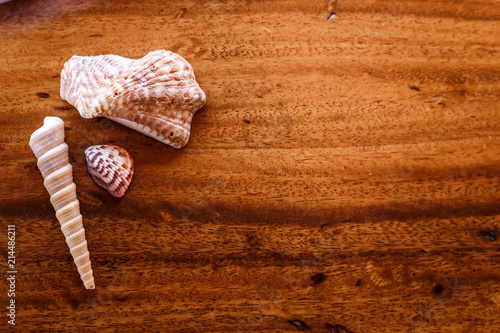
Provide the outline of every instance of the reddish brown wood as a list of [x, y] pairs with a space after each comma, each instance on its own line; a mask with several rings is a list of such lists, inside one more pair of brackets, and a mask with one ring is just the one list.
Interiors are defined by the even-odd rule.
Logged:
[[[5, 236], [7, 223], [17, 225], [17, 328], [26, 331], [294, 332], [500, 332], [500, 270], [498, 233], [500, 216], [500, 4], [492, 1], [295, 1], [123, 1], [13, 1], [0, 5], [0, 169], [0, 220]], [[105, 119], [85, 120], [59, 96], [59, 73], [71, 55], [115, 54], [137, 58], [156, 48], [177, 51], [193, 65], [199, 84], [207, 94], [207, 104], [194, 118], [190, 143], [179, 151]], [[83, 289], [27, 141], [48, 115], [63, 118], [96, 280], [94, 292]], [[84, 149], [93, 144], [116, 144], [131, 152], [135, 162], [135, 176], [124, 199], [115, 199], [92, 181], [86, 170]], [[5, 310], [7, 285], [3, 282], [0, 299]], [[7, 247], [6, 236], [0, 237], [2, 254]], [[3, 313], [2, 330], [9, 327]], [[6, 271], [6, 254], [1, 262]]]

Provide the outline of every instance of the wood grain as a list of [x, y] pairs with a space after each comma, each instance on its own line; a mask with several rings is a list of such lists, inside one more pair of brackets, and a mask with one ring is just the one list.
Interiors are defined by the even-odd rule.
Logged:
[[[500, 332], [500, 265], [498, 232], [500, 217], [500, 3], [496, 1], [344, 1], [148, 1], [13, 1], [0, 5], [0, 165], [3, 177], [0, 183], [0, 218], [5, 236], [7, 223], [17, 225], [17, 328], [23, 331], [295, 332]], [[190, 143], [178, 151], [106, 119], [82, 119], [74, 108], [59, 98], [59, 73], [71, 55], [116, 54], [136, 59], [157, 48], [177, 52], [193, 65], [199, 83], [207, 95], [207, 104], [194, 118]], [[66, 123], [66, 135], [96, 280], [94, 292], [83, 289], [27, 141], [46, 115], [61, 117]], [[135, 161], [135, 176], [125, 198], [118, 200], [94, 184], [87, 172], [83, 150], [93, 144], [116, 144], [130, 151]], [[6, 237], [1, 236], [2, 268], [7, 271]], [[5, 307], [7, 286], [3, 282], [0, 299]], [[9, 328], [4, 314], [1, 330]]]

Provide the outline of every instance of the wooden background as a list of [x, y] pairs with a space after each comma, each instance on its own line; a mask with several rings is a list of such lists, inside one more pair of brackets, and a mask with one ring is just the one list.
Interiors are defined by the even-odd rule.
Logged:
[[[0, 204], [2, 269], [6, 270], [6, 224], [17, 225], [17, 330], [22, 331], [55, 331], [281, 332], [500, 332], [500, 89], [500, 3], [496, 1], [357, 0], [209, 1], [13, 1], [0, 5]], [[173, 50], [191, 62], [208, 104], [195, 115], [190, 143], [179, 151], [106, 119], [82, 119], [74, 108], [59, 97], [60, 70], [72, 55], [116, 54], [136, 59], [155, 49]], [[42, 125], [45, 115], [63, 118], [97, 286], [92, 292], [84, 289], [73, 263], [28, 143], [31, 133]], [[90, 145], [114, 143], [128, 150], [135, 159], [135, 175], [125, 198], [117, 200], [93, 183], [86, 170], [83, 150]], [[3, 278], [0, 300], [5, 312], [7, 286]], [[10, 328], [2, 311], [1, 331]]]

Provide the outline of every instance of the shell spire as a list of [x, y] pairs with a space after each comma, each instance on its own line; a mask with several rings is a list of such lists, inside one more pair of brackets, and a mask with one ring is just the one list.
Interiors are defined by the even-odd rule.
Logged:
[[131, 59], [115, 55], [87, 56], [89, 57], [74, 56], [67, 61], [61, 73], [60, 97], [77, 108], [81, 116], [85, 118], [104, 117], [108, 118], [175, 148], [181, 148], [187, 144], [190, 136], [191, 121], [196, 111], [205, 105], [206, 95], [197, 83], [192, 66], [181, 56], [170, 51], [158, 50], [149, 53], [141, 59]]
[[44, 179], [44, 184], [50, 195], [50, 200], [56, 212], [56, 216], [61, 225], [61, 229], [65, 237], [77, 268], [84, 285], [88, 289], [94, 289], [95, 286], [87, 244], [85, 236], [85, 230], [82, 223], [82, 216], [80, 212], [79, 202], [76, 196], [76, 186], [73, 181], [72, 167], [69, 162], [68, 147], [64, 140], [64, 123], [60, 118], [54, 117], [46, 117], [44, 120], [44, 125], [32, 134], [29, 144], [38, 160], [37, 165], [41, 172]]

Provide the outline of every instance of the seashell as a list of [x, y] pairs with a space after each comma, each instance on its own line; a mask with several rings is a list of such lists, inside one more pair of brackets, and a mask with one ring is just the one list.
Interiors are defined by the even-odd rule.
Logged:
[[37, 165], [41, 172], [44, 179], [44, 184], [50, 195], [50, 200], [56, 212], [56, 216], [60, 223], [61, 228], [81, 278], [84, 284], [87, 289], [94, 289], [95, 287], [92, 268], [85, 236], [85, 230], [82, 223], [82, 217], [80, 213], [79, 202], [76, 196], [76, 186], [73, 181], [72, 167], [69, 162], [68, 147], [64, 140], [64, 123], [60, 118], [54, 117], [46, 117], [44, 120], [44, 125], [32, 134], [29, 144], [38, 160]]
[[111, 145], [96, 145], [87, 148], [85, 151], [88, 168], [88, 170], [95, 182], [100, 186], [104, 188], [112, 195], [119, 198], [123, 197], [129, 186], [134, 172], [134, 166], [132, 157], [126, 150], [120, 147]]
[[78, 109], [81, 116], [85, 118], [104, 117], [108, 118], [171, 146], [177, 148], [181, 148], [186, 145], [189, 139], [192, 118], [195, 112], [205, 105], [206, 96], [196, 81], [192, 67], [184, 58], [170, 51], [158, 50], [149, 53], [141, 59], [130, 59], [115, 55], [87, 56], [89, 57], [75, 56], [66, 62], [61, 73], [61, 83], [60, 96]]

